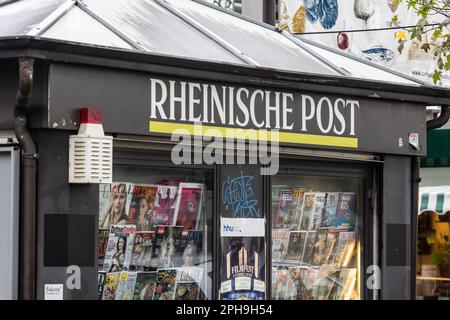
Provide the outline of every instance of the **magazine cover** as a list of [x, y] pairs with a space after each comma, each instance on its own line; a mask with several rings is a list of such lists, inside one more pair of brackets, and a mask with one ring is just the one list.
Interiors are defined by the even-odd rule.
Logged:
[[280, 228], [286, 228], [287, 226], [287, 221], [291, 207], [291, 203], [292, 199], [291, 190], [281, 190], [280, 193], [278, 203], [278, 207], [275, 215], [274, 220], [273, 228], [277, 229]]
[[328, 230], [326, 229], [320, 229], [316, 231], [316, 232], [313, 249], [312, 258], [312, 264], [316, 266], [319, 266], [325, 263], [326, 259], [326, 246]]
[[200, 215], [202, 214], [203, 188], [203, 184], [195, 183], [180, 183], [178, 189], [178, 193], [176, 205], [175, 207], [174, 224], [179, 226], [183, 226], [185, 230], [195, 230], [199, 228]]
[[302, 259], [301, 260], [303, 263], [311, 265], [313, 264], [313, 260], [314, 248], [316, 236], [316, 231], [308, 231], [305, 236], [305, 242]]
[[301, 292], [303, 289], [303, 285], [301, 277], [301, 273], [303, 269], [303, 267], [297, 266], [289, 266], [288, 271], [289, 275], [288, 276], [286, 287], [286, 295], [285, 299], [288, 300], [297, 300], [300, 298]]
[[173, 219], [176, 203], [178, 191], [178, 187], [174, 186], [157, 185], [157, 191], [155, 201], [155, 206], [153, 212], [153, 217], [152, 228], [156, 228], [157, 225], [173, 225]]
[[289, 234], [288, 247], [286, 253], [285, 260], [299, 263], [301, 262], [302, 254], [304, 249], [305, 237], [307, 233], [306, 231], [290, 231]]
[[109, 229], [99, 229], [98, 244], [98, 269], [101, 270], [103, 269], [104, 260], [106, 252], [109, 235]]
[[174, 300], [198, 300], [199, 296], [200, 288], [200, 284], [203, 279], [203, 269], [198, 267], [187, 267], [185, 268], [179, 268], [176, 279], [175, 286], [174, 296]]
[[300, 223], [300, 229], [303, 230], [311, 230], [314, 213], [314, 203], [315, 193], [313, 192], [305, 192], [304, 196], [302, 212]]
[[330, 192], [326, 194], [326, 198], [324, 210], [322, 212], [322, 216], [321, 220], [320, 227], [332, 227], [336, 226], [336, 212], [338, 204], [339, 197], [339, 193], [337, 192]]
[[129, 267], [131, 257], [134, 238], [136, 227], [135, 225], [112, 225], [110, 229], [106, 252], [103, 266], [103, 270], [109, 272], [115, 272], [125, 270], [127, 270]]
[[99, 271], [98, 274], [98, 299], [100, 300], [102, 299], [103, 291], [106, 279], [106, 272], [102, 271]]
[[136, 280], [136, 283], [134, 291], [134, 296], [133, 300], [152, 300], [155, 289], [156, 283], [156, 272], [138, 272]]
[[177, 249], [176, 258], [176, 265], [183, 267], [195, 266], [205, 261], [207, 257], [203, 257], [204, 252], [203, 249], [203, 232], [200, 230], [183, 230], [181, 239], [180, 244]]
[[355, 225], [356, 221], [356, 209], [357, 211], [356, 194], [354, 193], [340, 193], [337, 211], [336, 212], [336, 227], [345, 227], [350, 231], [354, 230]]
[[146, 271], [150, 270], [151, 266], [151, 262], [153, 247], [154, 236], [155, 232], [151, 231], [139, 231], [135, 233], [133, 246], [129, 270], [132, 271]]
[[153, 245], [152, 255], [150, 263], [151, 269], [155, 270], [159, 268], [167, 268], [178, 267], [177, 263], [176, 254], [180, 245], [182, 238], [183, 226], [174, 226], [160, 225], [156, 227]]
[[114, 272], [112, 273], [107, 273], [105, 277], [105, 282], [103, 290], [102, 299], [103, 300], [114, 300], [119, 280], [119, 276], [120, 272]]
[[289, 237], [290, 233], [289, 229], [273, 229], [272, 232], [272, 261], [276, 262], [280, 262], [284, 260], [287, 252], [289, 241]]
[[333, 265], [334, 263], [334, 258], [335, 248], [337, 245], [338, 240], [339, 236], [339, 233], [334, 231], [333, 229], [328, 229], [326, 243], [324, 251], [324, 259], [323, 264], [329, 265]]
[[326, 193], [317, 192], [315, 193], [314, 202], [314, 210], [313, 218], [310, 231], [311, 230], [316, 230], [320, 227], [322, 215], [322, 213], [324, 209], [326, 198]]
[[306, 192], [310, 192], [312, 191], [311, 187], [307, 186], [300, 186], [292, 188], [291, 196], [292, 198], [291, 203], [291, 207], [289, 211], [286, 224], [288, 228], [292, 230], [294, 229], [298, 229], [301, 217], [303, 205], [304, 195]]
[[344, 268], [340, 270], [340, 281], [342, 285], [342, 290], [340, 291], [339, 298], [341, 300], [350, 300], [357, 299], [356, 285], [357, 275], [357, 269], [355, 268]]
[[153, 213], [155, 202], [157, 187], [150, 185], [134, 185], [133, 189], [132, 194], [129, 211], [129, 218], [128, 223], [136, 225], [136, 231], [150, 231], [152, 227], [153, 219]]
[[157, 270], [155, 291], [153, 296], [153, 300], [174, 300], [174, 291], [176, 278], [178, 269], [174, 268], [167, 268], [165, 269], [161, 269]]
[[99, 229], [109, 229], [111, 225], [123, 224], [127, 224], [130, 204], [132, 195], [133, 185], [130, 183], [115, 183], [111, 184], [100, 184], [99, 195]]
[[133, 300], [135, 287], [136, 284], [137, 272], [123, 271], [119, 273], [119, 280], [115, 297], [115, 300]]
[[348, 267], [352, 266], [353, 262], [355, 248], [356, 242], [355, 232], [348, 231], [350, 232], [340, 232], [334, 255], [335, 255], [335, 264], [339, 267]]
[[265, 295], [264, 242], [264, 237], [226, 237], [222, 239], [222, 246], [224, 254], [222, 259], [221, 274], [221, 298], [225, 300], [242, 299], [252, 299], [259, 300], [264, 299]]
[[287, 299], [287, 286], [289, 277], [289, 273], [287, 269], [273, 269], [272, 272], [272, 299], [275, 300], [283, 300]]

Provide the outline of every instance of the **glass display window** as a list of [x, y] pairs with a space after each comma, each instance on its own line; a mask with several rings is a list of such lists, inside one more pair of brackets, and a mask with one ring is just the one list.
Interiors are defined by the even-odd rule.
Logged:
[[359, 282], [360, 274], [360, 261], [359, 234], [361, 227], [359, 223], [361, 194], [362, 192], [361, 179], [357, 178], [280, 174], [272, 178], [272, 251], [272, 282], [271, 299], [283, 300], [353, 300], [361, 298]]
[[100, 184], [99, 189], [98, 287], [98, 298], [102, 300], [203, 300], [212, 298], [212, 230], [206, 226], [212, 225], [213, 175], [210, 170], [136, 166], [127, 166], [115, 165], [114, 170], [115, 183], [109, 184]]

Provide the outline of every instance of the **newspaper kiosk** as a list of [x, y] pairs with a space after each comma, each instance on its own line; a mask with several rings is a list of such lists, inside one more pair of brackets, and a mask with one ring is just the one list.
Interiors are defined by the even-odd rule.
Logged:
[[[272, 27], [193, 1], [107, 1], [97, 1], [25, 0], [0, 5], [0, 45], [0, 149], [7, 164], [19, 169], [10, 174], [14, 187], [8, 197], [8, 234], [19, 228], [21, 239], [8, 238], [13, 252], [21, 254], [20, 273], [12, 271], [19, 263], [12, 260], [6, 280], [12, 296], [28, 299], [141, 299], [145, 300], [246, 299], [409, 299], [414, 297], [417, 178], [413, 175], [417, 157], [426, 155], [426, 105], [448, 105], [450, 92], [291, 36]], [[14, 19], [19, 14], [27, 19]], [[17, 217], [20, 208], [21, 225]]]

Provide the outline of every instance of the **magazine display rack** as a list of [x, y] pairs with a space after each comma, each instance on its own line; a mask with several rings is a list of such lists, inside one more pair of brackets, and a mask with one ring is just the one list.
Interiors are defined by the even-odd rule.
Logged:
[[124, 183], [100, 184], [99, 200], [98, 298], [102, 300], [192, 300], [205, 299], [205, 273], [203, 267], [198, 266], [206, 261], [203, 238], [202, 217], [204, 210], [204, 184], [179, 182], [174, 185], [159, 184], [151, 185]]
[[272, 299], [289, 300], [325, 300], [358, 299], [357, 280], [358, 273], [356, 249], [356, 193], [350, 192], [321, 192], [313, 190], [312, 186], [304, 185], [290, 187], [286, 185], [273, 185], [272, 193]]

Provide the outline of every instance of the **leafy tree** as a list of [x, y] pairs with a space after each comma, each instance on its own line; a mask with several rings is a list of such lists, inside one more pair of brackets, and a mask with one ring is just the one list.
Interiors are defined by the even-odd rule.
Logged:
[[[436, 63], [436, 67], [432, 77], [435, 84], [441, 79], [442, 72], [450, 69], [450, 37], [448, 31], [448, 26], [450, 23], [450, 0], [392, 0], [391, 5], [397, 5], [403, 2], [407, 3], [408, 10], [413, 10], [417, 16], [418, 20], [415, 26], [407, 30], [409, 34], [409, 40], [416, 39], [422, 43], [421, 49], [427, 52], [431, 51], [435, 57]], [[398, 49], [401, 54], [407, 39], [398, 39]], [[398, 15], [394, 15], [390, 24], [395, 26], [398, 22]], [[425, 40], [425, 34], [429, 35]], [[439, 23], [431, 22], [434, 21], [440, 21]]]

